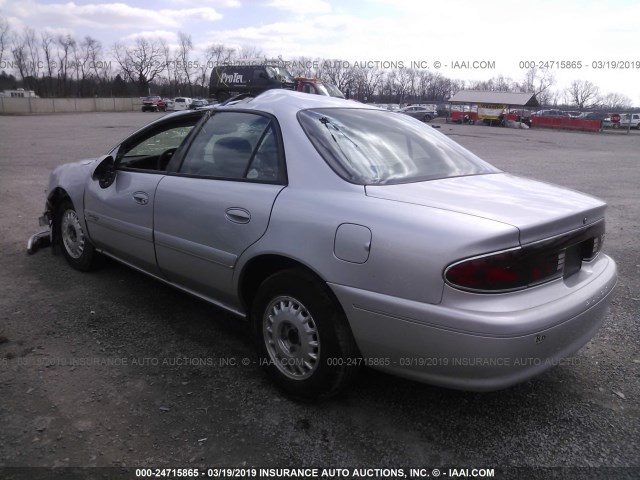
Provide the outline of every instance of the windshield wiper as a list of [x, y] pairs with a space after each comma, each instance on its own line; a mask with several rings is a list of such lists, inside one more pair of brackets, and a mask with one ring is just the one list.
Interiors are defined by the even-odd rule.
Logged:
[[[337, 126], [330, 121], [326, 116], [323, 116], [318, 119], [327, 129], [332, 137], [343, 157], [348, 163], [353, 164], [351, 157], [344, 151], [334, 135], [333, 134], [330, 127], [334, 128], [338, 132], [356, 148], [361, 151], [357, 143], [354, 141], [347, 135]], [[370, 180], [374, 183], [378, 183], [380, 179], [380, 171], [376, 165], [372, 163], [367, 164], [372, 172], [374, 178]], [[361, 173], [360, 177], [365, 178]]]
[[336, 138], [333, 135], [330, 130], [329, 125], [332, 127], [338, 132], [346, 139], [350, 142], [357, 148], [359, 148], [357, 144], [348, 136], [343, 132], [334, 124], [326, 117], [325, 118], [324, 116], [319, 119], [321, 123], [323, 123], [325, 126], [329, 131], [333, 139], [337, 142]]

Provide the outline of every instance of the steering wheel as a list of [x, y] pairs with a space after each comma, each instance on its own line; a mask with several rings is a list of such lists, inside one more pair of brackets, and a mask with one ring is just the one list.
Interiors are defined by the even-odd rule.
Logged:
[[178, 148], [174, 147], [164, 151], [163, 153], [159, 155], [156, 164], [156, 170], [161, 171], [165, 171], [173, 155]]

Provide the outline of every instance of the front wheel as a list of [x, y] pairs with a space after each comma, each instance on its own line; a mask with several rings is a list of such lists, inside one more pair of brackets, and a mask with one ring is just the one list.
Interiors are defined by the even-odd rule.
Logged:
[[344, 313], [327, 286], [305, 271], [293, 269], [273, 274], [262, 283], [253, 302], [252, 318], [261, 364], [275, 383], [284, 390], [295, 397], [309, 399], [332, 396], [344, 390], [358, 371], [359, 363], [359, 353]]
[[95, 249], [86, 236], [79, 218], [75, 209], [70, 201], [64, 200], [57, 209], [56, 222], [57, 237], [62, 248], [63, 254], [69, 264], [74, 268], [81, 271], [89, 271], [93, 269], [97, 266], [98, 254]]

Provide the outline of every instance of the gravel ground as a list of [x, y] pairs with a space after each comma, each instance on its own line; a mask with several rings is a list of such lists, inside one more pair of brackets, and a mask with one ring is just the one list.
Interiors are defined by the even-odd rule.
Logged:
[[[135, 129], [161, 114], [121, 113], [0, 117], [0, 194], [2, 198], [0, 246], [0, 468], [0, 476], [11, 476], [8, 467], [227, 467], [414, 468], [599, 467], [585, 470], [560, 470], [558, 478], [640, 477], [640, 360], [638, 316], [640, 309], [640, 132], [592, 134], [538, 130], [518, 130], [441, 124], [440, 130], [501, 169], [580, 190], [604, 198], [609, 204], [605, 251], [619, 263], [619, 281], [608, 318], [596, 338], [564, 364], [522, 385], [494, 393], [467, 393], [428, 386], [365, 370], [345, 396], [316, 404], [297, 403], [281, 395], [260, 371], [243, 321], [111, 261], [97, 273], [83, 274], [69, 268], [62, 257], [44, 251], [30, 257], [25, 254], [26, 239], [37, 230], [49, 171], [59, 164], [103, 153]], [[531, 470], [514, 470], [500, 478], [530, 478]]]

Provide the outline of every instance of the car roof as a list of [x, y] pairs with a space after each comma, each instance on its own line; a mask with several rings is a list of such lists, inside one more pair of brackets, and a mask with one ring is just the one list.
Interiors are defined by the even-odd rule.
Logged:
[[350, 100], [321, 95], [315, 95], [283, 89], [274, 89], [266, 91], [255, 97], [251, 97], [229, 105], [219, 105], [211, 106], [211, 108], [220, 110], [227, 109], [237, 109], [256, 110], [272, 114], [276, 116], [282, 116], [295, 115], [299, 111], [307, 109], [324, 108], [343, 108], [358, 109], [383, 110], [377, 107]]

